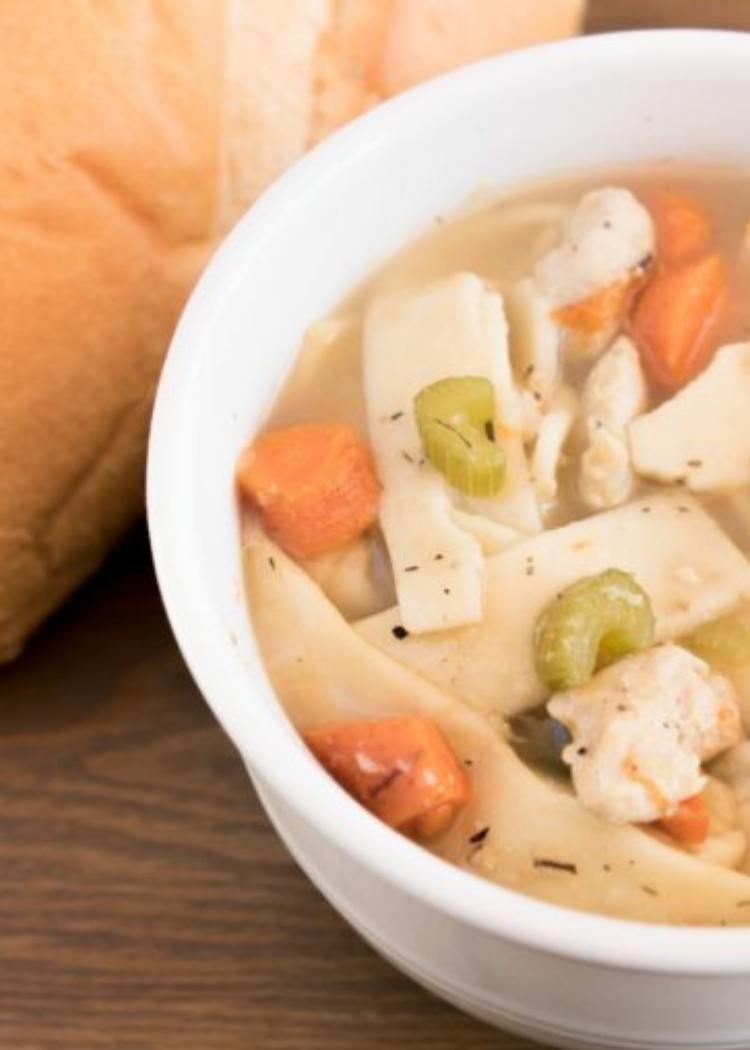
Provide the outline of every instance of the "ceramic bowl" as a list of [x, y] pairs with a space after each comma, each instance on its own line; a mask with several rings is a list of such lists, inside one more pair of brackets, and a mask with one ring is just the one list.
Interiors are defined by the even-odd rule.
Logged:
[[235, 228], [204, 274], [179, 324], [160, 383], [152, 431], [148, 477], [149, 518], [156, 566], [167, 611], [183, 654], [204, 696], [240, 753], [269, 816], [294, 857], [326, 897], [378, 951], [427, 988], [480, 1018], [550, 1044], [575, 1048], [746, 1050], [750, 1045], [750, 930], [653, 926], [585, 914], [536, 901], [453, 868], [379, 823], [345, 795], [311, 758], [285, 717], [258, 656], [242, 595], [239, 532], [232, 471], [239, 452], [262, 421], [288, 371], [307, 325], [332, 309], [347, 291], [436, 218], [457, 208], [476, 187], [511, 188], [530, 179], [640, 162], [725, 162], [747, 165], [750, 158], [750, 34], [668, 31], [585, 38], [511, 54], [440, 78], [379, 107], [321, 145], [274, 185]]

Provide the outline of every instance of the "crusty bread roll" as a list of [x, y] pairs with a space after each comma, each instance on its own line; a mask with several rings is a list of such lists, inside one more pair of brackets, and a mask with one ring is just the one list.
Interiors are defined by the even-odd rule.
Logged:
[[0, 315], [0, 449], [0, 661], [15, 656], [32, 629], [93, 569], [141, 511], [147, 424], [156, 379], [178, 312], [217, 239], [266, 184], [323, 134], [396, 90], [469, 59], [577, 30], [584, 0], [221, 0], [68, 0], [0, 4], [0, 271], [4, 277]]

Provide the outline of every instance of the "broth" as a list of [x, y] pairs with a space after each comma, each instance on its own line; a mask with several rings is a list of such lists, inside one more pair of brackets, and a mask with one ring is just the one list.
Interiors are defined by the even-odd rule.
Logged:
[[[340, 418], [343, 408], [349, 421], [360, 427], [365, 417], [360, 366], [361, 320], [367, 298], [385, 288], [404, 287], [444, 277], [462, 269], [474, 272], [501, 290], [528, 273], [535, 259], [535, 242], [562, 206], [571, 206], [584, 192], [603, 185], [626, 186], [645, 200], [663, 189], [689, 193], [705, 205], [715, 226], [716, 244], [730, 259], [739, 255], [740, 241], [750, 219], [750, 174], [735, 169], [709, 168], [657, 168], [642, 170], [616, 169], [580, 177], [571, 176], [543, 182], [529, 189], [488, 201], [489, 191], [478, 193], [479, 203], [474, 202], [453, 217], [437, 216], [429, 229], [377, 272], [364, 286], [353, 293], [335, 314], [352, 321], [335, 341], [333, 352], [316, 367], [307, 361], [305, 345], [269, 416], [266, 429], [321, 418]], [[743, 263], [735, 267], [732, 274], [732, 308], [719, 341], [750, 337], [750, 247]], [[507, 219], [528, 204], [528, 222]]]
[[[240, 488], [249, 498], [244, 530], [248, 595], [263, 656], [278, 694], [313, 751], [346, 789], [382, 819], [452, 862], [496, 881], [569, 906], [653, 921], [744, 923], [750, 891], [750, 747], [741, 724], [750, 722], [750, 460], [750, 180], [741, 169], [655, 167], [549, 180], [494, 200], [485, 191], [451, 218], [443, 216], [310, 331], [263, 430], [238, 469]], [[382, 491], [378, 524], [375, 480], [365, 443], [373, 444]], [[494, 406], [481, 426], [471, 414], [488, 391]], [[310, 493], [338, 470], [344, 474], [313, 506]], [[300, 444], [283, 464], [274, 442]], [[423, 406], [451, 403], [447, 416]], [[284, 479], [295, 475], [297, 490], [287, 495]], [[291, 429], [333, 423], [332, 431]], [[507, 349], [502, 314], [510, 320]]]

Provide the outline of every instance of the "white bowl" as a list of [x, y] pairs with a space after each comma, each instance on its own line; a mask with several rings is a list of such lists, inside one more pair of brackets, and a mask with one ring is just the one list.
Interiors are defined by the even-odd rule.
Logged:
[[233, 492], [233, 469], [238, 453], [265, 415], [292, 361], [306, 325], [329, 311], [350, 288], [439, 214], [451, 211], [479, 184], [502, 188], [547, 175], [634, 162], [726, 161], [746, 165], [750, 157], [750, 35], [676, 31], [597, 36], [520, 52], [446, 76], [382, 106], [323, 144], [279, 181], [237, 226], [208, 269], [180, 321], [160, 384], [151, 439], [148, 485], [150, 525], [157, 572], [172, 626], [196, 681], [243, 758], [274, 825], [297, 860], [328, 899], [380, 953], [433, 991], [482, 1019], [564, 1047], [747, 1049], [750, 1045], [750, 930], [662, 927], [614, 920], [555, 907], [490, 884], [444, 863], [380, 824], [345, 795], [315, 764], [286, 719], [262, 668], [243, 604], [237, 510]]

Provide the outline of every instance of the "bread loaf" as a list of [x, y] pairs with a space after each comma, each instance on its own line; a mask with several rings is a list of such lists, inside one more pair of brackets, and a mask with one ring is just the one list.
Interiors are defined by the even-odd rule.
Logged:
[[0, 449], [0, 661], [15, 656], [32, 629], [95, 567], [141, 511], [148, 414], [159, 369], [179, 311], [216, 241], [265, 185], [322, 135], [393, 92], [450, 66], [512, 46], [574, 32], [584, 0], [251, 0], [66, 0], [0, 4], [0, 177], [2, 305], [0, 312]]

